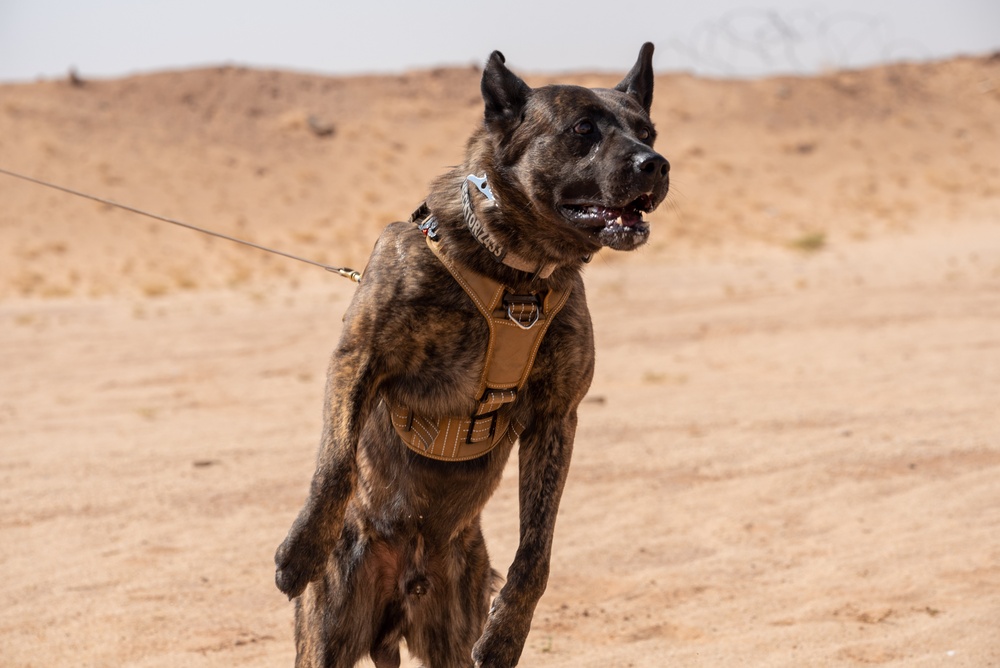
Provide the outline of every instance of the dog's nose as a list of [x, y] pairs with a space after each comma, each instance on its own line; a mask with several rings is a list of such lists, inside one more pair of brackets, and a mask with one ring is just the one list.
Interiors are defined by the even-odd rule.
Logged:
[[664, 177], [668, 174], [670, 167], [669, 162], [662, 156], [654, 152], [641, 153], [636, 156], [634, 160], [634, 164], [637, 172], [651, 178]]

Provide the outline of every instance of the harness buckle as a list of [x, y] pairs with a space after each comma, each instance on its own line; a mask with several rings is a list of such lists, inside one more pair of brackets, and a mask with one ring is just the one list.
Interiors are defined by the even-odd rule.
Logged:
[[[485, 440], [494, 438], [496, 430], [499, 409], [480, 415], [471, 415], [469, 423], [469, 427], [466, 438], [466, 444], [473, 444]], [[487, 436], [476, 441], [473, 440], [474, 433], [480, 420], [485, 420], [483, 419], [490, 418], [490, 423], [489, 432]]]
[[426, 236], [435, 241], [438, 239], [438, 222], [435, 216], [430, 215], [418, 224], [418, 229]]

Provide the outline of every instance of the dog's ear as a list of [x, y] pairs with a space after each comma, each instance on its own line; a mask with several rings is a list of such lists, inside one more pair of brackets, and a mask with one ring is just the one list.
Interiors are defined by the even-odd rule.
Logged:
[[616, 86], [615, 90], [628, 94], [636, 98], [648, 114], [652, 106], [654, 79], [652, 65], [652, 55], [655, 47], [652, 43], [648, 42], [642, 45], [637, 61], [623, 80]]
[[494, 51], [489, 58], [484, 69], [481, 85], [482, 94], [485, 104], [485, 119], [487, 124], [511, 127], [518, 122], [531, 91], [529, 86], [505, 66], [505, 59], [501, 51]]

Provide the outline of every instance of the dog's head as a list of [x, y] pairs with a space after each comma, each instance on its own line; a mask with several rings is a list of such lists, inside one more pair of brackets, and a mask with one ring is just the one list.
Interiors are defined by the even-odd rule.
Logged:
[[652, 148], [656, 135], [650, 116], [653, 90], [652, 43], [643, 44], [637, 61], [625, 78], [614, 89], [591, 89], [579, 86], [559, 85], [533, 89], [506, 67], [503, 55], [496, 50], [489, 59], [482, 78], [482, 92], [485, 104], [485, 128], [491, 148], [492, 187], [507, 218], [529, 211], [532, 234], [556, 250], [587, 254], [606, 246], [618, 250], [631, 250], [648, 241], [649, 227], [642, 215], [655, 209], [667, 195], [669, 184], [669, 162]]

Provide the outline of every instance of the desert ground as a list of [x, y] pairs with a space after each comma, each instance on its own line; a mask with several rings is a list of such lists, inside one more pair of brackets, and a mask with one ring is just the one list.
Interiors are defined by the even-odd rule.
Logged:
[[[633, 254], [602, 253], [585, 270], [598, 347], [597, 376], [581, 411], [574, 461], [560, 513], [548, 590], [539, 605], [520, 665], [564, 667], [755, 666], [1000, 667], [1000, 55], [747, 81], [700, 79], [683, 73], [658, 76], [653, 114], [660, 136], [657, 146], [672, 162], [672, 194], [651, 219], [652, 241]], [[323, 270], [0, 175], [0, 666], [291, 666], [292, 606], [273, 585], [273, 553], [305, 498], [318, 442], [325, 368], [354, 285]], [[225, 67], [105, 80], [52, 80], [0, 85], [0, 166], [328, 263], [361, 268], [381, 227], [410, 215], [434, 176], [460, 161], [466, 137], [482, 116], [476, 68], [345, 78]], [[504, 573], [517, 543], [516, 460], [482, 520], [495, 567]], [[622, 74], [534, 75], [527, 81], [612, 86]]]

